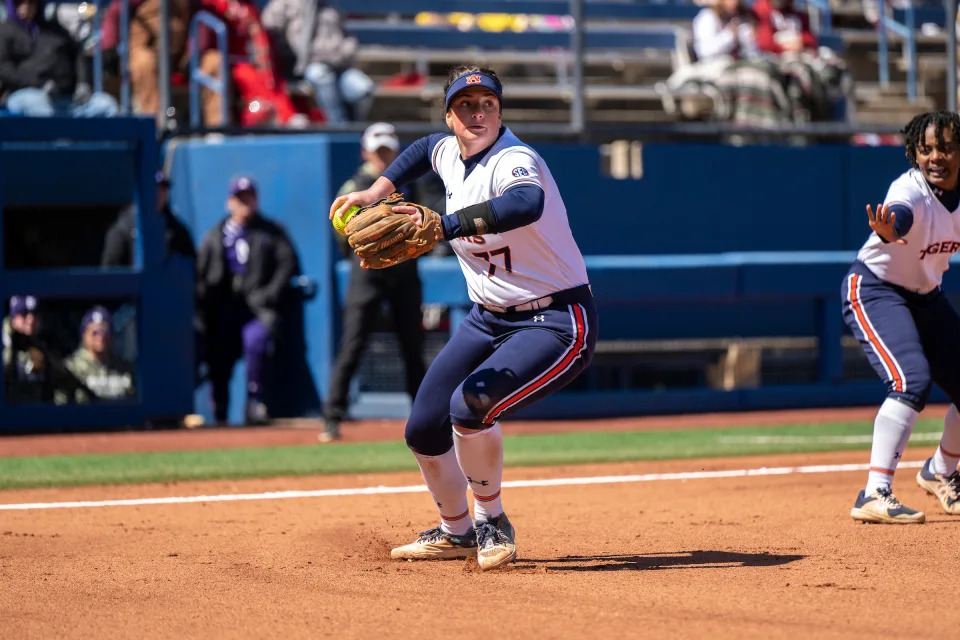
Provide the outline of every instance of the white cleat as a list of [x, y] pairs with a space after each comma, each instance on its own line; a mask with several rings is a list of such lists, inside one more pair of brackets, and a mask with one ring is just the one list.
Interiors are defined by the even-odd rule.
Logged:
[[924, 513], [906, 507], [894, 496], [888, 487], [881, 487], [868, 496], [862, 489], [851, 511], [851, 517], [856, 521], [867, 523], [892, 524], [921, 524], [925, 522], [925, 517]]
[[475, 532], [471, 531], [463, 535], [455, 535], [444, 532], [440, 526], [418, 534], [418, 539], [414, 542], [395, 548], [391, 551], [391, 559], [420, 560], [451, 559], [456, 558], [471, 557], [477, 555], [477, 544]]
[[952, 474], [946, 476], [935, 473], [929, 470], [930, 460], [929, 458], [916, 476], [918, 486], [939, 500], [944, 511], [950, 515], [960, 515], [960, 474], [955, 469]]
[[478, 548], [477, 554], [479, 567], [483, 571], [496, 569], [514, 561], [516, 557], [515, 530], [504, 513], [487, 521], [480, 521], [475, 523]]

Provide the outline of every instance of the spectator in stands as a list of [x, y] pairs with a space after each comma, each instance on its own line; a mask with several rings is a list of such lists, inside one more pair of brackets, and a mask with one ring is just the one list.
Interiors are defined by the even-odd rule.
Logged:
[[761, 50], [775, 54], [790, 53], [798, 53], [802, 51], [815, 52], [817, 48], [817, 40], [810, 27], [808, 14], [793, 7], [793, 0], [758, 0], [752, 5], [757, 22], [757, 44]]
[[696, 60], [692, 65], [677, 70], [667, 81], [667, 87], [675, 94], [680, 96], [685, 114], [692, 118], [700, 113], [700, 107], [696, 103], [707, 97], [714, 117], [737, 125], [763, 128], [780, 126], [789, 122], [790, 108], [789, 100], [783, 89], [783, 80], [775, 65], [758, 57], [753, 17], [740, 0], [715, 0], [711, 5], [702, 9], [693, 20], [693, 47]]
[[352, 65], [357, 48], [357, 40], [345, 32], [342, 16], [338, 10], [328, 5], [325, 0], [270, 0], [263, 12], [263, 23], [270, 34], [287, 77], [303, 78], [312, 86], [317, 103], [324, 111], [328, 123], [335, 124], [365, 120], [373, 97], [374, 84], [368, 76]]
[[[128, 63], [135, 112], [145, 114], [157, 114], [159, 101], [158, 64], [158, 31], [160, 24], [160, 0], [113, 0], [107, 8], [102, 23], [101, 48], [105, 51], [116, 50], [119, 39], [121, 1], [129, 1]], [[175, 70], [183, 68], [189, 13], [189, 0], [169, 0], [169, 46], [170, 69]]]
[[757, 49], [753, 21], [749, 10], [738, 0], [722, 0], [700, 10], [692, 23], [694, 50], [698, 61], [709, 61], [726, 57], [736, 60], [755, 56]]
[[[263, 26], [256, 6], [247, 0], [202, 0], [202, 7], [219, 15], [227, 23], [229, 64], [232, 81], [241, 103], [240, 122], [243, 126], [264, 126], [274, 124], [296, 127], [304, 127], [308, 122], [304, 114], [298, 114], [287, 92], [286, 84], [275, 68], [270, 40]], [[209, 126], [221, 126], [221, 96], [215, 91], [203, 89], [204, 125]], [[204, 43], [193, 43], [204, 50], [200, 64], [201, 69], [210, 76], [219, 77], [221, 61], [219, 49], [207, 47]], [[211, 40], [209, 29], [200, 27], [207, 40]]]
[[[196, 252], [190, 231], [172, 212], [169, 202], [170, 181], [161, 171], [155, 175], [156, 185], [156, 208], [163, 221], [165, 232], [166, 255], [177, 254], [196, 261]], [[107, 233], [101, 263], [105, 267], [128, 266], [133, 265], [133, 256], [134, 244], [137, 234], [135, 215], [136, 206], [132, 204], [122, 211]]]
[[[356, 372], [371, 335], [381, 320], [381, 303], [389, 303], [393, 327], [399, 342], [404, 361], [407, 392], [413, 400], [425, 373], [423, 354], [424, 337], [421, 314], [422, 291], [416, 260], [410, 260], [390, 269], [374, 270], [359, 268], [359, 260], [346, 243], [346, 237], [337, 235], [343, 253], [351, 259], [351, 271], [342, 323], [343, 331], [339, 352], [332, 373], [324, 414], [325, 420], [324, 429], [320, 436], [321, 442], [340, 438], [339, 424], [346, 414], [350, 381]], [[366, 190], [396, 158], [401, 147], [392, 124], [376, 123], [366, 129], [361, 140], [361, 156], [363, 161], [354, 176], [343, 184], [337, 195]], [[416, 202], [412, 193], [406, 192], [405, 197]]]
[[[66, 367], [89, 391], [77, 389], [73, 397], [76, 402], [88, 402], [95, 399], [116, 400], [131, 398], [136, 394], [133, 365], [112, 354], [111, 347], [113, 332], [111, 324], [112, 318], [110, 312], [104, 307], [99, 305], [87, 310], [81, 321], [81, 344], [74, 353], [65, 360]], [[89, 397], [89, 392], [94, 394], [95, 398]]]
[[199, 324], [204, 332], [205, 356], [211, 381], [214, 416], [218, 423], [226, 422], [229, 399], [229, 382], [234, 364], [241, 355], [245, 355], [247, 378], [246, 421], [252, 425], [269, 422], [268, 410], [263, 401], [263, 384], [273, 354], [275, 334], [292, 277], [299, 272], [299, 264], [291, 242], [282, 226], [264, 217], [259, 208], [257, 188], [252, 178], [242, 175], [231, 181], [226, 207], [230, 214], [206, 234], [199, 248], [197, 266]]
[[80, 117], [111, 116], [118, 112], [117, 103], [111, 96], [103, 93], [92, 93], [88, 77], [87, 62], [82, 55], [80, 46], [55, 19], [47, 19], [42, 11], [41, 0], [5, 0], [8, 19], [0, 23], [0, 88], [6, 95], [6, 108], [14, 114], [37, 117], [67, 115]]
[[37, 313], [37, 299], [33, 296], [13, 296], [10, 300], [10, 312], [3, 324], [3, 371], [6, 401], [12, 403], [35, 402], [52, 402], [59, 399], [57, 392], [57, 381], [55, 360], [38, 338], [40, 323]]
[[793, 0], [757, 0], [752, 7], [757, 23], [757, 43], [760, 50], [776, 61], [787, 82], [786, 86], [793, 105], [793, 121], [798, 122], [829, 119], [831, 101], [842, 98], [849, 89], [844, 64], [828, 50], [819, 48], [817, 38], [811, 30], [808, 15], [794, 7]]

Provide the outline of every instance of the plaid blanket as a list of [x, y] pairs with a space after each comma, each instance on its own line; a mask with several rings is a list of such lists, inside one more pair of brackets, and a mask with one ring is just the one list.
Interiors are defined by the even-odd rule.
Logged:
[[807, 53], [799, 56], [766, 57], [741, 60], [723, 57], [698, 62], [675, 72], [666, 83], [669, 90], [675, 95], [698, 93], [711, 96], [714, 103], [714, 118], [744, 128], [771, 129], [794, 123], [802, 123], [829, 118], [830, 101], [844, 92], [845, 71], [839, 61], [823, 60]]
[[735, 126], [754, 128], [774, 128], [791, 123], [793, 110], [790, 99], [785, 90], [784, 78], [775, 65], [765, 60], [738, 60], [722, 57], [695, 63], [676, 72], [667, 80], [667, 87], [675, 94], [681, 95], [687, 92], [703, 93], [712, 96], [714, 103], [714, 117], [719, 120], [732, 122]]

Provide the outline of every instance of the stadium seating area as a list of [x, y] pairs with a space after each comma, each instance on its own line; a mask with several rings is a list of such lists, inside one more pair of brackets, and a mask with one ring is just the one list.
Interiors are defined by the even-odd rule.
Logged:
[[[447, 66], [466, 60], [487, 63], [498, 69], [509, 84], [508, 118], [512, 121], [539, 122], [568, 122], [573, 89], [569, 24], [557, 20], [550, 31], [531, 28], [531, 20], [495, 21], [495, 11], [563, 11], [567, 2], [523, 2], [507, 0], [490, 5], [490, 24], [458, 14], [424, 14], [429, 2], [356, 2], [350, 8], [349, 28], [360, 40], [359, 65], [379, 83], [373, 116], [441, 120], [438, 99]], [[683, 117], [665, 98], [662, 84], [674, 71], [690, 62], [690, 22], [700, 7], [691, 3], [659, 4], [588, 1], [586, 5], [584, 75], [587, 121], [602, 123], [671, 122]], [[847, 119], [866, 125], [899, 125], [916, 110], [944, 103], [944, 40], [942, 32], [932, 34], [931, 25], [943, 25], [943, 12], [928, 7], [916, 12], [916, 26], [929, 25], [917, 37], [918, 61], [918, 97], [913, 101], [907, 100], [906, 63], [901, 51], [902, 39], [890, 34], [891, 77], [886, 87], [878, 80], [878, 31], [864, 16], [862, 2], [831, 2], [831, 19], [818, 32], [820, 43], [838, 53], [847, 62], [855, 84]], [[892, 17], [903, 20], [902, 9]], [[460, 3], [449, 3], [455, 12]]]
[[[473, 3], [454, 0], [445, 3], [440, 14], [435, 4], [418, 0], [360, 0], [342, 6], [347, 28], [359, 41], [356, 65], [377, 83], [370, 119], [440, 123], [442, 114], [438, 108], [442, 83], [448, 66], [466, 61], [489, 64], [499, 71], [509, 86], [506, 116], [514, 123], [568, 124], [575, 93], [573, 20], [567, 0], [498, 0], [485, 3], [480, 14]], [[664, 88], [664, 80], [691, 61], [691, 21], [701, 7], [693, 2], [631, 2], [620, 0], [588, 0], [584, 3], [583, 74], [586, 122], [601, 124], [664, 123], [689, 119]], [[914, 111], [945, 104], [944, 13], [938, 5], [917, 4], [911, 17], [915, 26], [916, 97], [909, 99], [909, 50], [895, 28], [889, 28], [889, 78], [883, 83], [879, 69], [881, 37], [878, 28], [865, 17], [862, 0], [831, 0], [819, 0], [805, 3], [821, 45], [841, 55], [853, 78], [853, 92], [844, 108], [836, 110], [834, 118], [868, 126], [897, 126]], [[177, 127], [185, 127], [189, 121], [189, 79], [175, 70], [171, 89]], [[107, 90], [121, 97], [121, 83], [108, 66], [102, 82]], [[303, 82], [289, 84], [296, 100], [310, 99]], [[909, 21], [903, 9], [890, 10], [888, 18], [901, 24]], [[710, 120], [709, 112], [698, 112], [696, 118]], [[86, 37], [88, 46], [96, 40], [95, 34]]]

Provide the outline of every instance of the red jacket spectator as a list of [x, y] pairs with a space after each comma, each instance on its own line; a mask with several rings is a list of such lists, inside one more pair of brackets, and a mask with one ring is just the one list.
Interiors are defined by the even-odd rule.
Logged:
[[818, 45], [816, 37], [810, 29], [809, 18], [806, 13], [796, 10], [793, 5], [793, 0], [757, 0], [752, 7], [756, 18], [756, 37], [758, 48], [762, 51], [778, 54], [816, 49]]
[[[224, 19], [227, 25], [231, 74], [238, 93], [244, 104], [240, 122], [245, 125], [260, 124], [274, 116], [279, 124], [285, 124], [297, 113], [286, 91], [286, 85], [275, 67], [269, 38], [260, 20], [259, 12], [253, 4], [244, 0], [202, 0], [202, 7]], [[204, 101], [205, 122], [208, 126], [218, 124], [218, 106], [214, 96], [207, 96]], [[201, 68], [212, 76], [218, 73], [219, 57], [214, 49], [204, 52]], [[213, 41], [208, 34], [204, 40]]]

